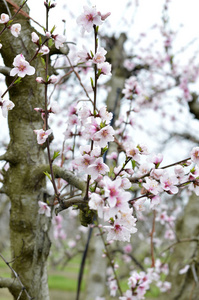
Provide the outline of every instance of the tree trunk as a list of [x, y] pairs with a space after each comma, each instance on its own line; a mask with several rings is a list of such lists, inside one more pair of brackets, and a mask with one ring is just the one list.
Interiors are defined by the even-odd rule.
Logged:
[[[38, 200], [44, 201], [44, 196], [43, 191], [45, 187], [45, 178], [37, 181], [31, 179], [31, 175], [38, 165], [45, 163], [44, 149], [36, 143], [36, 136], [32, 130], [42, 128], [43, 124], [40, 114], [34, 111], [35, 106], [44, 108], [44, 86], [36, 83], [35, 78], [42, 75], [44, 71], [40, 61], [36, 59], [31, 64], [38, 70], [36, 75], [22, 77], [22, 82], [10, 89], [10, 93], [5, 96], [4, 99], [9, 99], [15, 103], [14, 109], [10, 111], [8, 120], [10, 136], [10, 142], [4, 159], [9, 162], [9, 167], [4, 176], [4, 188], [11, 201], [10, 218], [10, 235], [11, 253], [13, 261], [12, 266], [19, 276], [29, 295], [35, 299], [40, 300], [48, 300], [49, 298], [47, 279], [47, 272], [46, 263], [50, 247], [50, 242], [48, 234], [50, 225], [50, 219], [38, 214]], [[31, 34], [34, 30], [31, 27], [27, 19], [19, 13], [14, 21], [20, 23], [22, 27], [20, 37], [16, 38], [11, 35], [10, 30], [5, 30], [1, 37], [1, 41], [3, 45], [1, 52], [6, 67], [12, 67], [13, 60], [16, 55], [22, 53], [25, 57], [27, 61], [33, 56], [36, 48], [31, 39]], [[16, 300], [20, 290], [14, 284], [8, 288]], [[8, 13], [2, 0], [0, 6], [0, 13]], [[12, 81], [14, 77], [6, 76], [6, 82], [8, 86]], [[24, 291], [19, 300], [24, 300], [28, 299]], [[23, 1], [15, 0], [15, 4], [21, 5]], [[28, 7], [23, 7], [24, 11], [28, 12]], [[12, 7], [10, 7], [12, 14], [14, 14]]]

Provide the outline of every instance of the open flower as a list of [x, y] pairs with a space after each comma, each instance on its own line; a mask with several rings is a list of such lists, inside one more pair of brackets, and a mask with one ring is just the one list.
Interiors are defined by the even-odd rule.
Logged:
[[14, 59], [14, 63], [13, 61], [14, 68], [10, 71], [10, 76], [15, 76], [17, 73], [19, 77], [25, 77], [25, 75], [33, 75], [35, 72], [35, 68], [31, 66], [30, 66], [29, 62], [27, 62], [22, 54], [18, 54]]
[[21, 31], [21, 26], [18, 22], [17, 24], [13, 24], [10, 29], [11, 33], [13, 36], [18, 37]]
[[4, 118], [5, 116], [5, 119], [8, 115], [8, 111], [13, 109], [13, 108], [15, 105], [12, 101], [8, 100], [4, 100], [4, 102], [2, 98], [0, 101], [0, 105], [2, 109], [2, 114]]
[[37, 135], [37, 140], [38, 144], [42, 144], [47, 140], [48, 136], [52, 133], [52, 129], [49, 129], [45, 131], [42, 129], [38, 130], [34, 130], [34, 131]]
[[44, 214], [47, 216], [45, 217], [50, 217], [51, 215], [50, 207], [47, 205], [47, 203], [40, 201], [38, 201], [39, 209], [38, 213], [40, 214]]
[[91, 32], [93, 28], [93, 25], [99, 26], [98, 25], [102, 24], [101, 16], [100, 16], [96, 10], [96, 7], [92, 7], [84, 6], [84, 13], [81, 14], [77, 19], [77, 24], [82, 26], [84, 31], [85, 29], [87, 32]]
[[8, 15], [4, 13], [2, 13], [0, 19], [0, 24], [4, 24], [8, 22], [9, 20], [9, 15]]

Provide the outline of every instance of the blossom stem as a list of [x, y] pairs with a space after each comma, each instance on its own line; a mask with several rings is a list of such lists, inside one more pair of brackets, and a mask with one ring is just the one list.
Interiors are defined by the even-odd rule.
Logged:
[[101, 238], [105, 248], [105, 252], [106, 256], [108, 259], [114, 275], [116, 282], [117, 282], [118, 290], [121, 296], [123, 295], [123, 294], [120, 284], [117, 274], [115, 270], [114, 263], [111, 257], [111, 255], [108, 248], [108, 244], [106, 243], [102, 229], [98, 226], [98, 229], [100, 233]]
[[[45, 73], [45, 83], [46, 81], [45, 88], [45, 126], [45, 130], [48, 130], [48, 108], [47, 110], [48, 102], [48, 83], [47, 85], [48, 78], [48, 74], [49, 56], [49, 52], [46, 56]], [[47, 143], [47, 151], [49, 164], [51, 177], [51, 181], [54, 189], [55, 194], [58, 199], [58, 201], [60, 200], [59, 197], [59, 193], [56, 186], [54, 174], [53, 170], [52, 161], [50, 153], [50, 147], [49, 138], [48, 136], [46, 141]], [[46, 29], [48, 32], [48, 19], [49, 15], [48, 0], [47, 0], [46, 11]], [[48, 40], [47, 43], [48, 45]]]
[[151, 237], [151, 258], [152, 262], [151, 264], [151, 268], [154, 268], [155, 266], [154, 250], [153, 238], [155, 231], [155, 222], [156, 214], [156, 210], [154, 210], [153, 213], [153, 217], [152, 230], [150, 235]]

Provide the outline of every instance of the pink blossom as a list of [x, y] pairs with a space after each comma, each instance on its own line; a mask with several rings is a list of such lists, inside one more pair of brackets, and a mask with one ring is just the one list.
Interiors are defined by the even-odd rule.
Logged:
[[58, 49], [63, 46], [63, 45], [66, 41], [66, 37], [62, 35], [58, 34], [53, 36], [55, 44], [55, 47]]
[[4, 13], [2, 13], [1, 16], [0, 20], [0, 24], [4, 24], [8, 22], [9, 20], [9, 15], [8, 15]]
[[18, 22], [17, 24], [13, 24], [10, 29], [11, 33], [13, 36], [18, 37], [21, 31], [21, 26]]
[[84, 155], [80, 157], [75, 159], [75, 162], [80, 172], [81, 171], [87, 172], [88, 166], [92, 164], [94, 162], [94, 158], [87, 154]]
[[145, 180], [146, 182], [142, 184], [143, 186], [146, 190], [154, 195], [157, 195], [161, 190], [161, 189], [158, 182], [156, 181], [157, 180], [151, 179], [147, 177]]
[[95, 6], [91, 7], [91, 8], [87, 6], [84, 6], [84, 13], [81, 14], [77, 19], [77, 24], [82, 26], [84, 31], [85, 29], [87, 32], [91, 32], [93, 28], [93, 24], [94, 25], [98, 26], [102, 24], [102, 22], [101, 18], [98, 14]]
[[178, 187], [174, 185], [178, 184], [178, 181], [176, 177], [174, 176], [169, 175], [166, 171], [160, 179], [161, 187], [166, 191], [172, 194], [176, 194], [178, 191]]
[[79, 58], [78, 62], [83, 63], [87, 62], [87, 61], [92, 59], [91, 54], [90, 56], [89, 52], [83, 44], [82, 48], [83, 46], [83, 50], [77, 52], [77, 55]]
[[34, 32], [31, 33], [32, 41], [33, 42], [37, 44], [39, 40], [39, 36]]
[[45, 82], [43, 78], [41, 77], [36, 77], [36, 81], [39, 83], [43, 84]]
[[98, 175], [103, 174], [103, 175], [110, 170], [108, 166], [104, 163], [103, 164], [103, 159], [104, 158], [100, 157], [96, 159], [95, 160], [92, 164], [88, 166], [87, 172], [90, 176], [91, 174], [91, 179], [95, 180], [96, 178], [97, 180]]
[[51, 133], [52, 133], [52, 129], [49, 129], [45, 131], [42, 129], [38, 130], [34, 130], [34, 131], [37, 135], [37, 140], [38, 144], [43, 144]]
[[47, 204], [47, 203], [40, 201], [38, 201], [39, 206], [39, 210], [38, 213], [40, 214], [44, 214], [47, 216], [45, 217], [49, 217], [51, 216], [51, 212], [50, 208]]
[[191, 152], [191, 160], [199, 166], [199, 147], [194, 147]]
[[127, 157], [132, 157], [133, 159], [134, 160], [138, 162], [139, 162], [140, 159], [139, 150], [136, 146], [131, 143], [125, 143], [125, 145], [124, 145], [126, 148], [126, 153]]
[[112, 112], [108, 112], [107, 109], [107, 108], [108, 107], [104, 106], [102, 107], [101, 107], [99, 111], [99, 115], [101, 118], [102, 122], [105, 122], [105, 124], [109, 124], [113, 116]]
[[25, 59], [23, 55], [21, 53], [14, 58], [14, 62], [13, 63], [14, 67], [10, 72], [10, 76], [15, 76], [17, 73], [19, 77], [24, 77], [26, 75], [33, 75], [35, 72], [35, 68], [31, 66], [30, 65]]
[[137, 212], [138, 211], [144, 211], [145, 209], [144, 202], [145, 204], [146, 198], [142, 198], [144, 199], [139, 199], [135, 201], [133, 205]]
[[109, 12], [105, 14], [101, 14], [101, 12], [98, 12], [98, 14], [101, 18], [102, 22], [103, 21], [108, 18], [111, 14], [111, 12]]
[[103, 214], [104, 202], [103, 198], [98, 194], [94, 193], [92, 193], [88, 204], [89, 204], [89, 208], [95, 210], [97, 210], [99, 218], [103, 218]]
[[93, 63], [97, 64], [105, 62], [105, 58], [106, 60], [105, 56], [107, 52], [104, 48], [100, 47], [94, 56], [92, 62], [93, 60]]
[[124, 252], [127, 253], [127, 254], [132, 252], [132, 245], [131, 244], [127, 244], [127, 245], [123, 247]]
[[98, 71], [99, 69], [101, 73], [100, 74], [106, 75], [110, 76], [111, 74], [111, 64], [107, 62], [102, 62], [104, 63], [98, 63], [97, 65]]
[[135, 94], [140, 94], [140, 87], [138, 85], [137, 78], [134, 76], [132, 76], [125, 81], [125, 86], [123, 90], [122, 91], [122, 92], [125, 96], [125, 98], [130, 99], [132, 99], [134, 93]]
[[114, 240], [125, 241], [130, 242], [131, 233], [130, 229], [129, 229], [124, 226], [120, 224], [119, 220], [116, 220], [113, 226], [104, 226], [104, 228], [108, 231], [107, 236], [107, 241]]
[[52, 84], [58, 83], [57, 82], [58, 80], [58, 76], [54, 75], [51, 75], [49, 78], [48, 82]]
[[163, 154], [159, 153], [157, 155], [153, 155], [151, 159], [151, 162], [155, 164], [156, 168], [157, 167], [159, 166], [163, 159]]
[[104, 179], [104, 185], [105, 197], [109, 197], [108, 198], [107, 200], [110, 206], [110, 207], [114, 207], [116, 204], [117, 200], [117, 196], [119, 196], [121, 183], [121, 178], [119, 177], [116, 178], [116, 180], [112, 181], [109, 177], [105, 176]]
[[3, 100], [1, 97], [0, 104], [2, 110], [2, 114], [5, 119], [8, 115], [8, 111], [13, 109], [13, 108], [15, 105], [12, 101], [8, 100]]
[[98, 131], [93, 135], [93, 139], [97, 144], [98, 145], [102, 148], [106, 147], [108, 143], [109, 142], [114, 141], [114, 136], [115, 132], [112, 126], [108, 125], [104, 127]]
[[50, 52], [49, 48], [45, 45], [41, 46], [41, 47], [38, 52], [39, 53], [42, 55], [45, 55], [49, 53]]

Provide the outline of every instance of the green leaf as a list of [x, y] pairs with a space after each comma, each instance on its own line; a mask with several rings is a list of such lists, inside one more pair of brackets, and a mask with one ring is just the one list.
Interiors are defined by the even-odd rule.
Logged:
[[53, 39], [49, 39], [48, 42], [48, 47], [51, 48], [54, 43]]
[[14, 84], [19, 84], [21, 82], [22, 78], [20, 77], [19, 77], [15, 80]]
[[135, 169], [136, 165], [136, 161], [135, 160], [131, 160], [132, 168]]
[[47, 172], [43, 172], [50, 180], [51, 182], [52, 180], [50, 174], [46, 171]]
[[44, 67], [46, 67], [46, 63], [43, 57], [41, 57], [41, 61]]
[[92, 77], [90, 77], [91, 83], [92, 88], [94, 88], [94, 85]]
[[50, 32], [52, 34], [56, 28], [56, 26], [54, 25]]
[[54, 151], [54, 152], [52, 160], [54, 161], [60, 154], [60, 152], [58, 151]]

